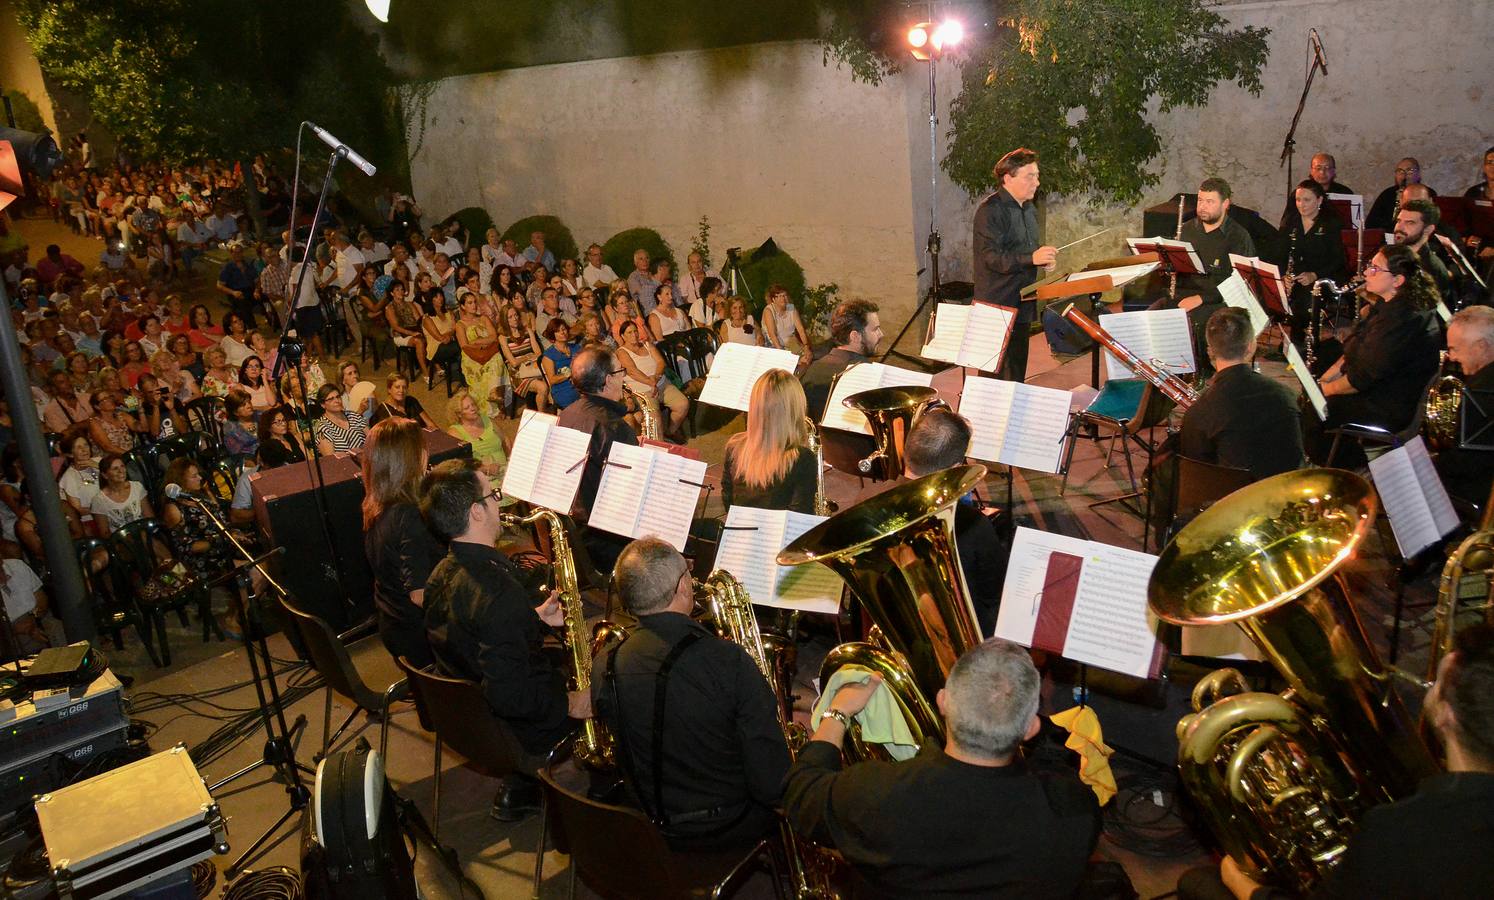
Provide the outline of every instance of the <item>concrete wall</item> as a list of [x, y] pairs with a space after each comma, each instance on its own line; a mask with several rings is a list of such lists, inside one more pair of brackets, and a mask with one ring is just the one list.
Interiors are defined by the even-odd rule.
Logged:
[[[0, 2], [0, 85], [6, 90], [18, 90], [25, 93], [38, 107], [47, 126], [55, 136], [59, 133], [52, 98], [45, 85], [40, 67], [26, 39], [25, 32], [16, 16], [16, 11], [10, 3]], [[5, 124], [0, 114], [0, 125]]]

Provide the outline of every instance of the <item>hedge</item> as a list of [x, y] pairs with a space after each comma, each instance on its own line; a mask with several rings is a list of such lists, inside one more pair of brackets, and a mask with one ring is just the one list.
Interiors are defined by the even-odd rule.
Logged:
[[622, 278], [627, 278], [634, 269], [633, 254], [639, 247], [647, 251], [651, 262], [662, 258], [671, 262], [671, 271], [678, 277], [679, 268], [674, 259], [672, 249], [659, 233], [652, 229], [640, 227], [624, 230], [614, 235], [603, 244], [603, 260]]
[[503, 240], [513, 239], [521, 250], [529, 245], [531, 233], [535, 231], [545, 232], [546, 238], [546, 247], [558, 260], [579, 258], [577, 243], [569, 228], [558, 217], [547, 215], [533, 215], [519, 219], [504, 230], [501, 236]]
[[473, 206], [464, 208], [441, 220], [443, 222], [453, 218], [457, 219], [466, 230], [469, 246], [481, 246], [486, 240], [486, 230], [495, 226], [486, 210], [481, 207]]
[[806, 288], [805, 277], [801, 266], [787, 253], [780, 249], [779, 253], [756, 260], [751, 254], [745, 254], [742, 263], [742, 275], [751, 291], [755, 312], [760, 311], [766, 301], [766, 293], [769, 286], [775, 283], [783, 285], [787, 290], [792, 302], [800, 302]]

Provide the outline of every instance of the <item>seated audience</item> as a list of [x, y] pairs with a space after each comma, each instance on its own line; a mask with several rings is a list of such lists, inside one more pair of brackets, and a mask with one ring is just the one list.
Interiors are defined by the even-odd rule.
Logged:
[[299, 429], [292, 425], [292, 414], [286, 406], [278, 406], [260, 413], [257, 432], [258, 436], [258, 458], [260, 469], [270, 469], [293, 463], [305, 462], [306, 450]]
[[376, 424], [388, 418], [402, 418], [414, 421], [422, 428], [433, 429], [437, 427], [418, 399], [408, 393], [409, 384], [408, 379], [401, 373], [397, 371], [386, 377], [386, 395], [384, 400], [378, 403], [371, 418], [371, 424]]
[[325, 457], [338, 453], [346, 453], [362, 448], [366, 440], [367, 428], [366, 422], [359, 413], [345, 410], [343, 400], [343, 391], [335, 385], [324, 384], [317, 393], [317, 399], [323, 408], [323, 414], [315, 423], [318, 452]]

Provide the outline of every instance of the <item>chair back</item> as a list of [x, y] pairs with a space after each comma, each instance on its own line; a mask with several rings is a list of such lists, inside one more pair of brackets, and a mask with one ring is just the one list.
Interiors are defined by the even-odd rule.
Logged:
[[212, 436], [205, 432], [193, 431], [168, 437], [154, 443], [154, 452], [156, 467], [160, 473], [164, 473], [173, 461], [184, 456], [190, 457], [201, 466], [205, 468], [218, 457], [218, 448]]
[[608, 896], [631, 898], [686, 898], [691, 894], [677, 885], [673, 855], [659, 831], [647, 817], [637, 810], [593, 800], [560, 784], [547, 766], [539, 772], [544, 788], [553, 825], [564, 837], [571, 855], [571, 863], [588, 886], [605, 886]]
[[[125, 617], [117, 598], [130, 596], [118, 590], [116, 569], [111, 565], [112, 558], [107, 541], [93, 537], [85, 537], [74, 541], [75, 552], [83, 577], [87, 601], [92, 609], [96, 621], [112, 625], [114, 620]], [[94, 569], [101, 562], [103, 567]]]
[[1250, 484], [1255, 480], [1249, 470], [1219, 465], [1186, 457], [1179, 454], [1177, 458], [1178, 468], [1175, 489], [1174, 513], [1188, 512], [1201, 509]]
[[684, 381], [705, 377], [708, 371], [707, 358], [719, 349], [719, 339], [710, 328], [693, 328], [668, 335], [658, 343], [658, 348], [666, 363]]
[[184, 412], [188, 422], [194, 431], [206, 433], [220, 446], [223, 440], [223, 423], [226, 415], [224, 398], [212, 396], [202, 396], [185, 403]]
[[220, 457], [203, 469], [204, 488], [207, 492], [225, 504], [232, 502], [243, 468], [242, 464], [232, 457]]
[[397, 662], [409, 679], [422, 726], [434, 732], [444, 745], [456, 751], [481, 773], [489, 777], [502, 778], [522, 768], [523, 750], [511, 727], [493, 715], [479, 683], [413, 668], [403, 656]]
[[127, 584], [137, 588], [149, 580], [161, 564], [175, 558], [170, 550], [171, 544], [168, 530], [159, 520], [152, 518], [143, 518], [129, 523], [113, 531], [108, 538], [108, 548], [111, 560], [110, 566], [126, 580], [118, 585], [122, 588]]
[[155, 447], [148, 445], [138, 445], [121, 455], [130, 479], [141, 483], [154, 507], [161, 505], [163, 484], [162, 479], [164, 472], [157, 464]]
[[312, 665], [323, 678], [331, 689], [364, 709], [377, 710], [382, 707], [383, 698], [366, 688], [343, 641], [327, 621], [296, 606], [289, 597], [282, 595], [280, 599], [281, 604], [296, 626]]

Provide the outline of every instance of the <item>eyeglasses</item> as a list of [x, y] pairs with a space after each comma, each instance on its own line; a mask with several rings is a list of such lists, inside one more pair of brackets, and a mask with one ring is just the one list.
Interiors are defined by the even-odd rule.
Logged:
[[1363, 272], [1366, 276], [1381, 273], [1388, 273], [1389, 269], [1373, 264], [1365, 265]]
[[496, 500], [501, 501], [503, 497], [500, 487], [493, 487], [490, 491], [485, 493], [476, 500], [473, 504], [474, 506], [483, 504], [490, 500]]

